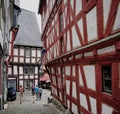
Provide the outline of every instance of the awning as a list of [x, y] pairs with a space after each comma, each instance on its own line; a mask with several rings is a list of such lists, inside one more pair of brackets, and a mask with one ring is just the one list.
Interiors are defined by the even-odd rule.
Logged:
[[49, 75], [48, 74], [44, 74], [40, 79], [40, 81], [50, 81]]

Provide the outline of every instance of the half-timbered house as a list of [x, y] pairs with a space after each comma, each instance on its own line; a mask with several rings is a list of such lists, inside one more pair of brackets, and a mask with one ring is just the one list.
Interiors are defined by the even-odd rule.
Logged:
[[24, 89], [24, 91], [29, 91], [32, 84], [34, 85], [38, 85], [39, 78], [38, 73], [38, 62], [41, 56], [42, 43], [40, 40], [40, 31], [37, 20], [35, 13], [27, 10], [23, 9], [22, 10], [20, 17], [19, 15], [18, 22], [20, 26], [19, 31], [16, 38], [13, 50], [13, 57], [10, 62], [8, 72], [8, 87], [13, 86], [18, 92], [19, 90], [19, 86], [22, 85], [23, 85]]
[[52, 95], [74, 114], [120, 114], [120, 20], [120, 0], [40, 0], [38, 12], [41, 16], [42, 24], [42, 35], [41, 37], [43, 41], [44, 46], [47, 50], [46, 63], [46, 67], [48, 67], [51, 79]]

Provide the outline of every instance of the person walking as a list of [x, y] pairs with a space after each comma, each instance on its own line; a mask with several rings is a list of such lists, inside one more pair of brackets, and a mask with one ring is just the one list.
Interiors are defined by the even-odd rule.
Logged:
[[39, 96], [39, 88], [37, 84], [35, 88], [36, 100], [38, 100]]
[[23, 99], [23, 94], [24, 90], [22, 85], [21, 84], [19, 89], [20, 93], [20, 105], [22, 103]]
[[40, 85], [39, 90], [39, 99], [41, 99], [42, 95], [42, 87]]
[[32, 92], [33, 100], [33, 105], [35, 103], [34, 99], [35, 93], [35, 88], [33, 84], [31, 88]]

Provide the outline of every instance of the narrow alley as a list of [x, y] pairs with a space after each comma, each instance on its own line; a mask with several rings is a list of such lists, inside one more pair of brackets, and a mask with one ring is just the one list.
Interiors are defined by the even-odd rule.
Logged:
[[42, 99], [40, 100], [35, 100], [35, 102], [33, 105], [33, 98], [31, 94], [31, 92], [25, 92], [23, 97], [23, 101], [20, 105], [20, 100], [19, 93], [17, 93], [17, 99], [14, 101], [10, 101], [9, 100], [7, 109], [5, 109], [3, 114], [61, 114], [63, 113], [59, 111], [52, 103], [48, 103], [48, 97], [49, 97], [51, 93], [50, 90], [44, 89], [43, 88], [43, 92]]

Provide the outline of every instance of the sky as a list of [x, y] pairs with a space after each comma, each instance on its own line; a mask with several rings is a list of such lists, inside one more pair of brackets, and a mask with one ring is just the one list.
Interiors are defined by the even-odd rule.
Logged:
[[24, 9], [32, 11], [36, 13], [37, 18], [40, 29], [41, 31], [41, 22], [40, 13], [38, 16], [38, 14], [39, 0], [20, 0], [20, 7]]

